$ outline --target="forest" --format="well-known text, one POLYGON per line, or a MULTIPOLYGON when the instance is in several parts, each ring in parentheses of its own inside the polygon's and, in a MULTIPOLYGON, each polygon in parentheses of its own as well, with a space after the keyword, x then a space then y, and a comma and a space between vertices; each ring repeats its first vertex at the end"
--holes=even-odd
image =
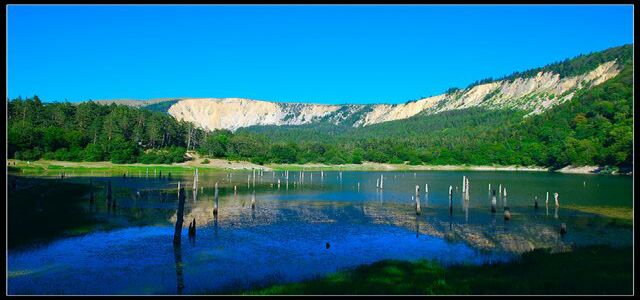
POLYGON ((624 64, 621 73, 604 83, 590 89, 579 90, 571 100, 556 106, 542 114, 526 117, 526 112, 513 110, 490 110, 473 108, 449 111, 429 116, 422 114, 406 119, 382 123, 364 127, 354 127, 323 122, 296 126, 256 126, 240 129, 235 132, 225 130, 205 131, 188 122, 180 121, 161 111, 162 107, 154 109, 137 108, 114 104, 100 105, 90 101, 77 104, 65 103, 44 103, 36 96, 25 99, 18 98, 8 101, 8 157, 24 160, 109 161, 116 163, 175 163, 184 161, 186 150, 194 150, 207 157, 235 160, 248 160, 258 164, 273 163, 297 163, 358 164, 364 161, 414 165, 427 164, 509 165, 542 166, 558 168, 568 165, 580 166, 591 165, 629 167, 633 162, 633 62, 627 57, 630 47, 622 46, 601 54, 587 56, 548 66, 570 74, 617 55, 624 64))

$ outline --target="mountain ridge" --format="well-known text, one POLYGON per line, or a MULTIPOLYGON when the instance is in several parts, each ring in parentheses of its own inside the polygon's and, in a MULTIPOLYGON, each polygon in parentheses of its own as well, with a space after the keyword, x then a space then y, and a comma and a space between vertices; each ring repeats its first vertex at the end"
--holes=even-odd
POLYGON ((429 115, 453 110, 480 107, 491 109, 514 109, 527 111, 525 117, 541 113, 572 98, 576 91, 595 86, 617 75, 625 62, 631 58, 632 44, 629 44, 573 58, 521 72, 515 72, 511 75, 492 81, 486 79, 477 82, 464 89, 452 88, 442 94, 396 104, 323 104, 292 102, 279 102, 238 98, 177 98, 155 99, 132 103, 133 100, 98 100, 98 104, 119 103, 142 108, 149 107, 163 111, 177 119, 191 122, 206 130, 225 129, 234 131, 243 127, 270 125, 299 125, 326 122, 336 125, 346 125, 357 127, 404 119, 423 113, 429 115))

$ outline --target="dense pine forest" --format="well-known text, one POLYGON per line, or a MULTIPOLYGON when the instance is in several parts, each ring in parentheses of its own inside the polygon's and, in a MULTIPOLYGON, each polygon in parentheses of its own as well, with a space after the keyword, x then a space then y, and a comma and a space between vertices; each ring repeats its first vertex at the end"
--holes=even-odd
POLYGON ((41 158, 53 160, 74 161, 111 161, 115 163, 162 163, 183 162, 186 148, 196 147, 204 134, 202 130, 194 128, 193 124, 177 121, 172 117, 163 113, 117 105, 101 105, 91 102, 86 102, 75 105, 68 103, 55 103, 43 104, 38 96, 27 99, 14 99, 8 103, 8 156, 24 160, 36 160, 41 158))
POLYGON ((184 161, 186 150, 196 150, 204 156, 251 161, 257 163, 306 163, 313 162, 335 164, 373 162, 420 164, 521 165, 533 165, 559 168, 564 166, 601 165, 628 167, 632 165, 633 137, 633 65, 630 56, 632 46, 626 45, 595 54, 580 57, 533 70, 517 73, 511 76, 526 76, 547 68, 566 76, 592 68, 601 62, 617 58, 624 68, 617 76, 595 87, 578 91, 572 99, 541 114, 525 117, 526 112, 511 110, 490 110, 475 108, 449 111, 429 116, 420 114, 410 118, 362 127, 341 126, 324 122, 297 126, 257 126, 240 129, 234 133, 227 130, 204 131, 187 122, 179 121, 161 111, 167 107, 135 108, 116 104, 100 105, 90 101, 77 104, 65 103, 42 103, 38 97, 8 100, 8 157, 22 160, 109 161, 116 163, 172 163, 184 161))

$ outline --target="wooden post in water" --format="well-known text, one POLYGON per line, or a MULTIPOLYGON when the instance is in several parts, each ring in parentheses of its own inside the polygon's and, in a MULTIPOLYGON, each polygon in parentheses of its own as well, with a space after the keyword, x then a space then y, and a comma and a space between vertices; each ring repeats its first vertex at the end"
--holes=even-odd
POLYGON ((251 201, 251 208, 254 209, 255 209, 255 191, 253 191, 251 201))
POLYGON ((419 195, 419 185, 416 185, 415 188, 415 196, 418 197, 419 195))
POLYGON ((419 215, 421 214, 421 210, 419 196, 416 196, 415 199, 416 210, 416 214, 419 215))
POLYGON ((190 224, 188 232, 188 236, 191 237, 195 237, 196 233, 196 219, 194 218, 192 222, 190 224))
POLYGON ((509 210, 509 208, 507 203, 507 199, 506 186, 503 191, 504 193, 503 202, 504 210, 509 210))
POLYGON ((537 196, 535 196, 534 201, 534 208, 537 209, 538 209, 538 205, 537 196))
POLYGON ((555 203, 556 207, 559 207, 558 194, 557 192, 555 193, 554 194, 555 203))
POLYGON ((234 195, 237 194, 237 187, 238 186, 234 185, 234 195))
POLYGON ((358 192, 360 189, 360 181, 359 183, 358 181, 357 186, 358 192))
POLYGON ((380 189, 383 189, 383 182, 384 178, 382 173, 380 179, 380 189))
POLYGON ((466 183, 466 176, 463 176, 462 189, 462 193, 465 193, 466 183))
POLYGON ((494 213, 496 212, 497 199, 496 198, 496 192, 494 189, 492 193, 491 204, 491 212, 494 213))
POLYGON ((379 188, 379 178, 377 178, 376 181, 376 188, 379 188))
POLYGON ((545 205, 548 206, 549 198, 549 192, 546 192, 546 198, 545 205))
POLYGON ((280 186, 281 182, 279 178, 277 181, 277 185, 278 191, 280 188, 280 186))
POLYGON ((181 239, 181 233, 183 222, 183 218, 185 198, 184 188, 180 186, 180 181, 178 184, 178 199, 179 199, 178 203, 177 218, 175 226, 174 236, 173 243, 175 245, 180 245, 181 239))
POLYGON ((214 200, 214 209, 213 211, 214 217, 217 217, 218 211, 218 201, 219 197, 218 186, 218 182, 215 183, 214 200))
POLYGON ((490 193, 491 189, 491 185, 489 182, 488 186, 488 190, 490 193))
POLYGON ((451 215, 453 210, 452 205, 453 204, 452 197, 452 187, 450 184, 449 191, 449 210, 451 215))
POLYGON ((511 218, 510 210, 506 209, 504 211, 504 219, 505 221, 509 221, 511 218))
POLYGON ((429 190, 428 188, 428 184, 425 183, 425 194, 427 194, 429 190))

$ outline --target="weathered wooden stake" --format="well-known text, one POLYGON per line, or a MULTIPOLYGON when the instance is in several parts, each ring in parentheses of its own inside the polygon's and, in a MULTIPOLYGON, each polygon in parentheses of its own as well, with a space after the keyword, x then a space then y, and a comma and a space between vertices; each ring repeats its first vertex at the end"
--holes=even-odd
POLYGON ((449 189, 449 210, 451 215, 453 210, 452 206, 453 204, 452 197, 452 186, 450 186, 449 189))
POLYGON ((494 189, 492 193, 491 206, 491 212, 494 213, 496 212, 497 199, 496 198, 496 192, 494 189))
POLYGON ((559 207, 558 194, 557 192, 555 193, 554 194, 555 203, 556 207, 559 207))
POLYGON ((219 197, 218 186, 218 182, 215 183, 214 199, 215 203, 214 204, 214 208, 213 212, 214 216, 217 216, 218 212, 218 201, 219 197))
POLYGON ((418 215, 422 214, 421 213, 420 201, 418 196, 415 197, 416 213, 418 215))
POLYGON ((466 185, 466 176, 463 176, 462 189, 462 193, 466 192, 465 191, 466 185))
POLYGON ((511 215, 509 210, 508 209, 504 211, 504 219, 505 221, 509 221, 511 219, 511 215))
POLYGON ((254 209, 255 209, 255 191, 253 191, 251 201, 251 208, 254 209))
POLYGON ((415 188, 415 196, 418 197, 419 195, 419 185, 416 185, 415 188))
POLYGON ((181 233, 183 222, 183 218, 185 198, 184 188, 180 186, 180 181, 178 184, 178 199, 179 199, 178 203, 177 218, 175 226, 174 236, 173 243, 175 245, 180 245, 181 239, 181 233))
POLYGON ((380 189, 383 189, 383 182, 384 178, 382 173, 380 179, 380 189))
POLYGON ((196 233, 196 219, 194 218, 192 222, 190 224, 188 232, 188 236, 191 237, 195 237, 196 233))
POLYGON ((427 194, 429 192, 428 185, 429 184, 425 184, 425 194, 427 194))
POLYGON ((548 206, 549 198, 549 192, 546 192, 546 201, 545 202, 546 206, 548 206))

